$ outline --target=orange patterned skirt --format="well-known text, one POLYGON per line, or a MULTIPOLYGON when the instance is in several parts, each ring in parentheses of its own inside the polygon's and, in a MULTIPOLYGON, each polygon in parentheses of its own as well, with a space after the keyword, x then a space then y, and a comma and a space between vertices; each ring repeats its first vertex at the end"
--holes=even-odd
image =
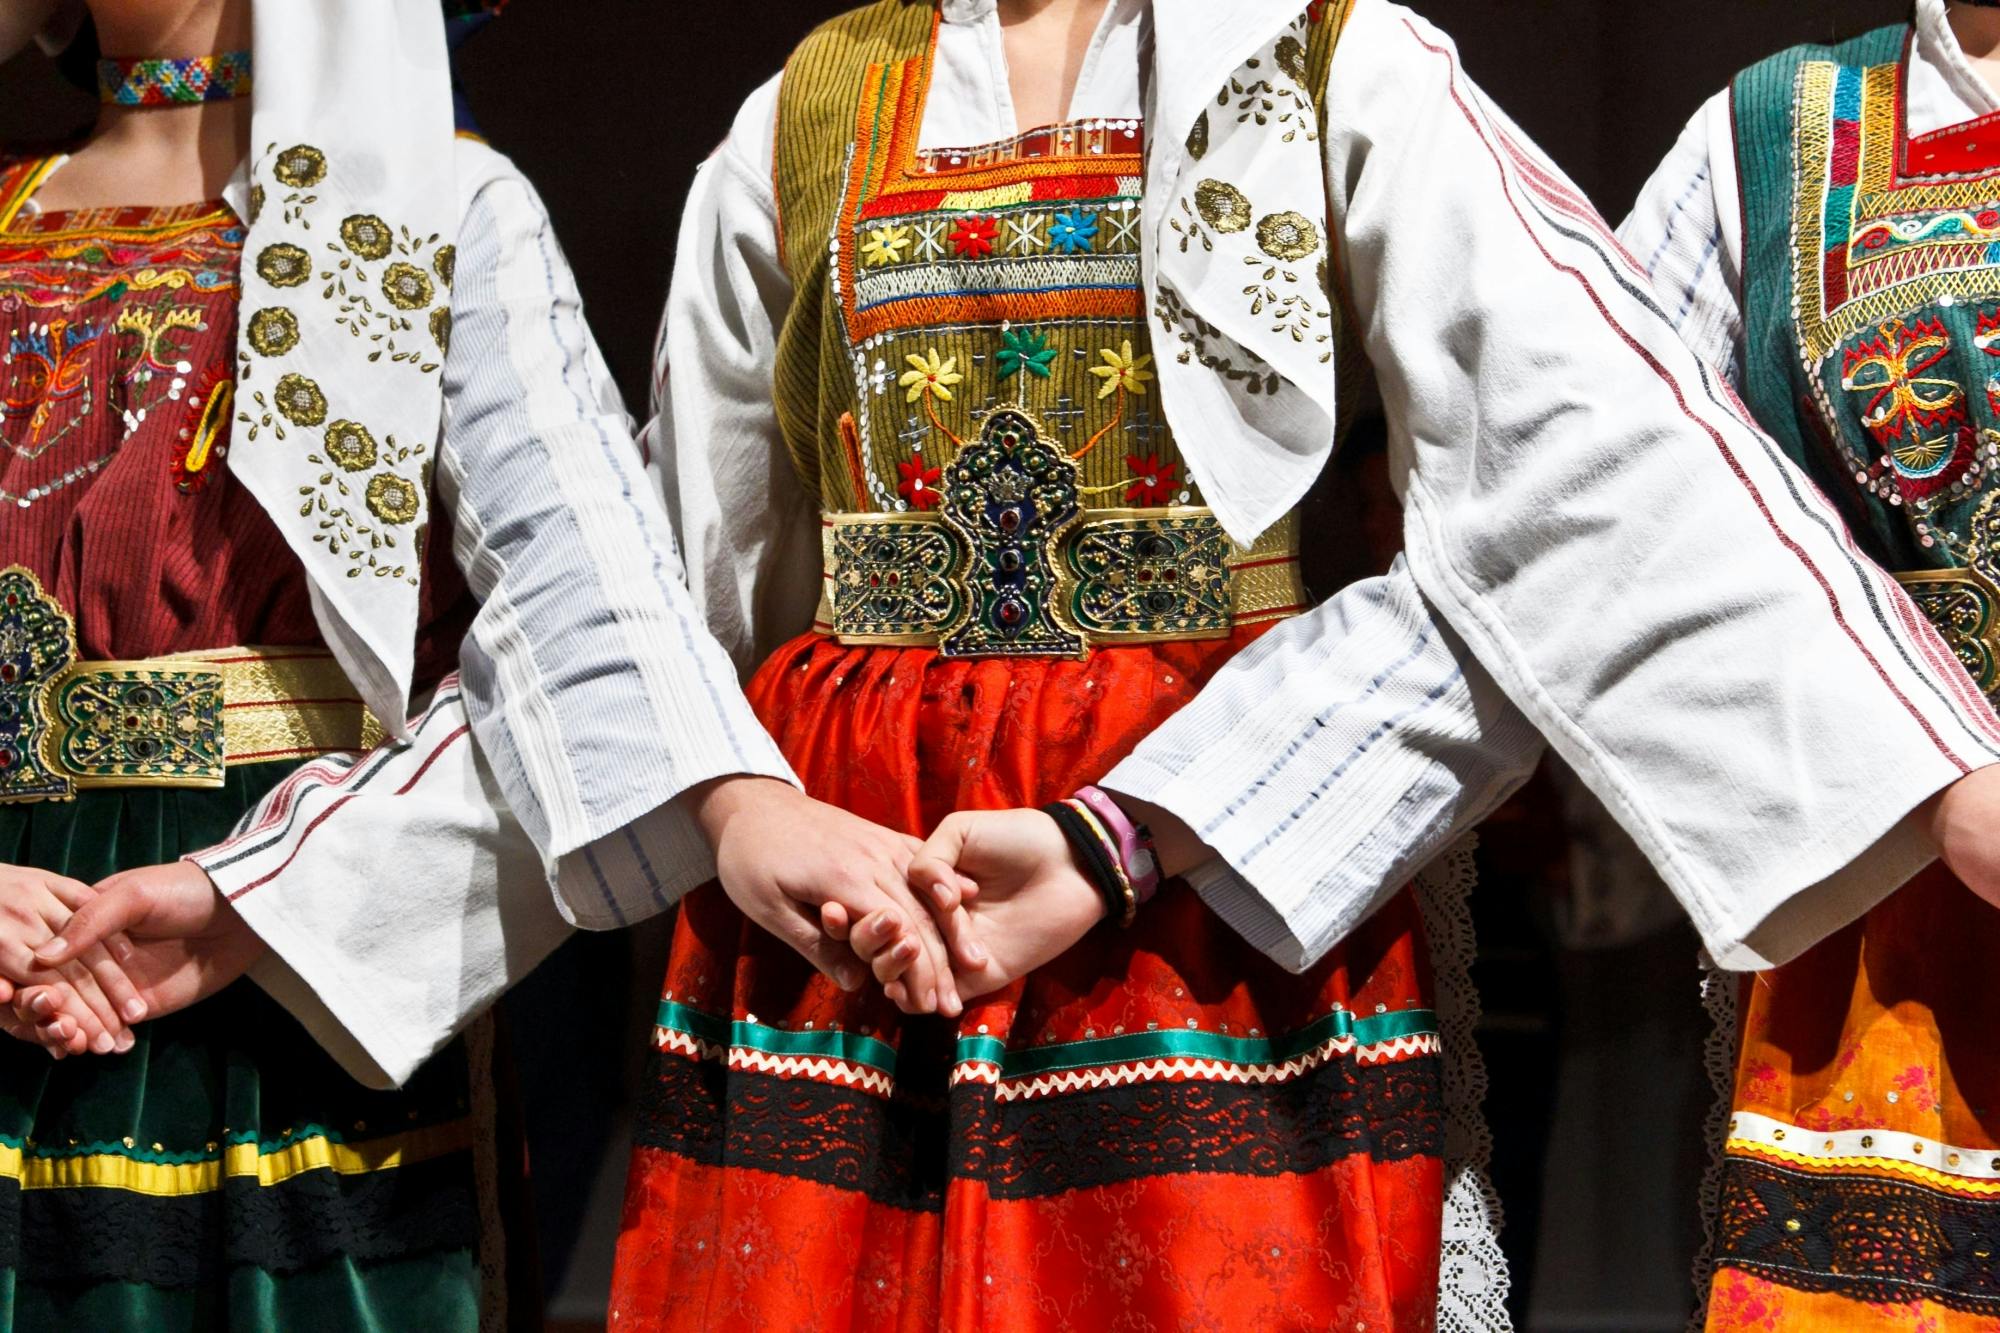
POLYGON ((1857 922, 1784 967, 1745 979, 1734 1103, 1722 1173, 1708 1328, 1715 1333, 1844 1330, 2000 1333, 2000 950, 2000 915, 1940 867, 1933 867, 1857 922))
MULTIPOLYGON (((875 994, 845 995, 744 919, 714 886, 689 898, 678 922, 630 1173, 613 1293, 613 1327, 620 1330, 1222 1328, 1428 1330, 1435 1324, 1443 1184, 1441 1074, 1422 927, 1408 891, 1303 977, 1285 973, 1226 928, 1185 885, 1169 885, 1129 931, 1102 925, 1049 967, 970 1007, 960 1020, 906 1019, 875 994)), ((953 809, 1036 806, 1097 778, 1189 698, 1255 631, 1228 641, 1101 649, 1086 660, 944 660, 930 649, 856 649, 810 634, 777 654, 751 686, 751 699, 813 794, 892 827, 922 833, 953 809)))

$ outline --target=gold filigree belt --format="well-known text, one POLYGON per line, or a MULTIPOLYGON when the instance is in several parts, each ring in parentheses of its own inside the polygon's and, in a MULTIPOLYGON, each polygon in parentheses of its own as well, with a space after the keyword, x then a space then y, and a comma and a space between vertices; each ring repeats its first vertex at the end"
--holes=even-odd
POLYGON ((1020 567, 1007 551, 979 552, 938 515, 828 515, 823 521, 824 581, 818 625, 845 644, 939 647, 946 656, 1084 656, 1095 646, 1228 637, 1233 629, 1295 615, 1309 605, 1300 572, 1297 516, 1288 516, 1247 550, 1237 547, 1206 508, 1092 511, 1060 537, 1043 561, 1040 580, 1023 580, 1017 597, 968 571, 982 568, 1003 578, 1020 567))
POLYGON ((2000 588, 1977 568, 1967 567, 1898 573, 1894 576, 1922 613, 1929 619, 1981 691, 2000 708, 2000 588))
POLYGON ((13 565, 0 571, 0 804, 72 799, 79 790, 109 787, 220 787, 229 766, 292 760, 375 745, 383 735, 330 653, 320 648, 230 648, 135 662, 79 662, 72 618, 28 570, 13 565))

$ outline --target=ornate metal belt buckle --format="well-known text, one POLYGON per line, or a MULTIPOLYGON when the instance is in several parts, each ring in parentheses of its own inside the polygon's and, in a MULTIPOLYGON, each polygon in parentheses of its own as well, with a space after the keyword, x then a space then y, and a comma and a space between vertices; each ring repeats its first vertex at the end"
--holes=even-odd
POLYGON ((1071 605, 1076 623, 1094 638, 1142 637, 1150 641, 1226 637, 1235 623, 1235 586, 1228 560, 1234 547, 1218 520, 1206 513, 1176 514, 1153 511, 1094 511, 1067 545, 1066 558, 1074 586, 1071 605))
POLYGON ((843 641, 888 644, 928 644, 961 618, 965 600, 960 581, 965 555, 952 531, 925 516, 891 515, 833 525, 829 542, 829 566, 834 575, 830 591, 836 632, 843 641))
POLYGON ((1946 644, 1983 693, 2000 707, 2000 589, 1974 567, 1897 573, 1895 577, 1925 617, 1935 626, 1946 644))
POLYGON ((1086 656, 1087 641, 1065 605, 1061 543, 1082 515, 1075 462, 1048 440, 1037 422, 1024 411, 1010 407, 996 410, 984 421, 978 439, 965 446, 945 471, 943 511, 946 522, 965 542, 971 553, 963 583, 967 599, 940 645, 944 657, 1013 656, 1086 656))
POLYGON ((72 799, 78 789, 109 786, 221 786, 224 780, 223 681, 220 671, 193 663, 78 663, 73 620, 28 570, 15 566, 0 571, 0 803, 72 799))

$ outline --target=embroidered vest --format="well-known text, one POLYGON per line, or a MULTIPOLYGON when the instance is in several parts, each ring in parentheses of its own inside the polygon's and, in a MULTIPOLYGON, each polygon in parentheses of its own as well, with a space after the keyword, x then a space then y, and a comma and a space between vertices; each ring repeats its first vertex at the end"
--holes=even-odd
MULTIPOLYGON (((851 642, 939 643, 946 655, 1080 655, 1103 640, 1222 637, 1236 626, 1301 610, 1294 516, 1248 551, 1238 550, 1203 506, 1160 409, 1140 282, 1144 130, 1139 120, 1091 119, 1035 129, 995 144, 919 149, 939 19, 933 3, 880 0, 821 26, 788 62, 780 91, 776 160, 781 242, 796 296, 778 342, 776 408, 796 469, 827 515, 827 593, 821 625, 851 642)), ((1321 25, 1309 56, 1323 86, 1338 25, 1321 25)))
POLYGON ((1913 139, 1906 134, 1903 95, 1910 27, 1880 29, 1839 47, 1797 47, 1739 74, 1732 89, 1744 209, 1745 399, 1758 420, 1841 508, 1869 555, 1896 574, 1990 699, 2000 697, 2000 476, 2000 125, 1981 121, 1913 139))

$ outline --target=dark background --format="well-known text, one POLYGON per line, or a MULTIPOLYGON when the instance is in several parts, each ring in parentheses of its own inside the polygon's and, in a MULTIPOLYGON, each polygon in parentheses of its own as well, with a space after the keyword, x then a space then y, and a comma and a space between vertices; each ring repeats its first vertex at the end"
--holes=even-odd
MULTIPOLYGON (((1687 1304, 1686 1254, 1694 1242, 1692 1187, 1701 1162, 1691 1135, 1708 1096, 1696 1070, 1703 1027, 1693 999, 1692 937, 1673 933, 1605 954, 1557 955, 1542 929, 1532 870, 1491 876, 1480 891, 1485 1046, 1495 1086, 1488 1102, 1497 1135, 1496 1173, 1507 1201, 1521 1327, 1556 1330, 1678 1328, 1687 1304)), ((651 0, 519 0, 463 53, 462 73, 481 127, 542 189, 573 263, 598 337, 634 412, 644 413, 650 358, 685 188, 696 166, 724 136, 742 97, 777 70, 796 39, 842 3, 666 4, 651 0)), ((1907 15, 1904 0, 1696 0, 1646 5, 1593 0, 1421 0, 1413 6, 1458 39, 1467 69, 1615 221, 1698 105, 1750 60, 1796 41, 1837 39, 1907 15)), ((623 1165, 623 1126, 664 946, 658 926, 626 937, 579 938, 514 996, 507 1010, 525 1091, 552 1315, 578 1327, 599 1327, 623 1165)), ((57 80, 50 62, 30 53, 0 68, 0 145, 51 138, 88 124, 94 103, 57 80)))

